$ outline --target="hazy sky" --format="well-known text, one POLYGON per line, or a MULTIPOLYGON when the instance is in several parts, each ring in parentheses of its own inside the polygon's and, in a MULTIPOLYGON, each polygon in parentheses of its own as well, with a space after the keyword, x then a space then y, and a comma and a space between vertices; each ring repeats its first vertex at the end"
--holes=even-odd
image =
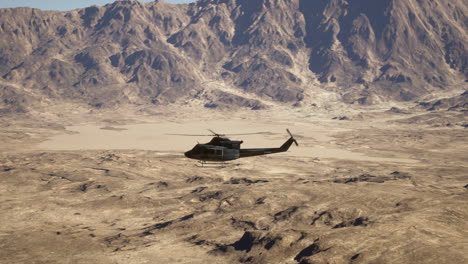
MULTIPOLYGON (((108 3, 114 2, 114 0, 81 0, 77 1, 63 0, 0 0, 0 8, 24 7, 28 7, 39 8, 45 10, 69 10, 91 6, 96 5, 102 6, 108 3)), ((165 2, 172 3, 186 3, 195 2, 195 0, 165 0, 165 2)), ((138 0, 141 2, 150 2, 154 0, 138 0)))

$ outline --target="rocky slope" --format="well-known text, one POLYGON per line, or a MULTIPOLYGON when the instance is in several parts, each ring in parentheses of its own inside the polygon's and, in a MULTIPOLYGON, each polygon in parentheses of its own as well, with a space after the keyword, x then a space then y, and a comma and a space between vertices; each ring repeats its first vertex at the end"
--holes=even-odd
POLYGON ((449 98, 444 98, 437 100, 429 102, 422 102, 418 104, 429 111, 440 110, 456 111, 467 112, 468 110, 468 91, 465 91, 463 94, 449 98))
POLYGON ((369 0, 333 0, 329 1, 291 0, 201 0, 189 5, 175 5, 159 1, 144 4, 137 1, 120 1, 101 7, 96 6, 65 12, 42 11, 28 8, 0 9, 0 108, 1 112, 24 111, 33 104, 46 104, 57 100, 84 103, 97 107, 126 103, 170 103, 190 98, 202 98, 210 106, 235 104, 258 109, 266 106, 259 100, 289 103, 309 100, 319 88, 334 92, 347 103, 372 104, 387 100, 414 100, 430 93, 463 89, 468 78, 467 25, 468 6, 465 1, 455 0, 430 1, 408 0, 387 0, 378 2, 369 0), (218 91, 205 92, 207 81, 216 83, 218 91))

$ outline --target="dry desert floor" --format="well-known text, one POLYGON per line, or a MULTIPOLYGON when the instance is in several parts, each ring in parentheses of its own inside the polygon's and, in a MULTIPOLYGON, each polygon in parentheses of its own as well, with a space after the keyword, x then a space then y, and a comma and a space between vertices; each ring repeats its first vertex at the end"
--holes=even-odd
POLYGON ((247 111, 172 108, 95 110, 58 106, 54 109, 0 117, 0 263, 319 263, 468 263, 468 130, 459 124, 467 121, 466 113, 414 111, 410 113, 397 113, 376 109, 337 110, 293 108, 247 111), (198 142, 207 142, 211 137, 186 137, 171 134, 205 134, 209 128, 219 133, 263 132, 258 135, 229 137, 244 140, 243 147, 277 147, 287 139, 286 128, 291 130, 299 143, 286 153, 235 160, 224 166, 197 167, 197 162, 184 157, 183 153, 198 142))

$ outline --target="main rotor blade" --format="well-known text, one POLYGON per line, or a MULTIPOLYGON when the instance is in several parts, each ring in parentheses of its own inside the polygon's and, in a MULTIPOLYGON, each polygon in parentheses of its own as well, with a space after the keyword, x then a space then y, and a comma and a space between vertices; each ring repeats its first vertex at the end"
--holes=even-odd
POLYGON ((271 132, 256 132, 252 133, 248 133, 230 134, 184 134, 170 133, 165 134, 167 135, 186 136, 222 136, 232 136, 249 135, 264 134, 268 134, 271 132))
POLYGON ((248 135, 261 134, 265 134, 269 132, 261 132, 247 133, 243 133, 227 134, 219 134, 210 129, 207 130, 210 131, 215 136, 219 136, 217 137, 224 136, 231 136, 248 135))
POLYGON ((212 137, 214 135, 207 135, 193 134, 165 134, 168 135, 185 136, 208 136, 212 137))
POLYGON ((254 132, 252 133, 247 133, 231 134, 227 134, 225 135, 230 136, 245 135, 249 135, 264 134, 268 134, 271 132, 254 132))
POLYGON ((223 136, 225 135, 219 134, 210 129, 206 129, 209 131, 214 135, 217 136, 223 136))

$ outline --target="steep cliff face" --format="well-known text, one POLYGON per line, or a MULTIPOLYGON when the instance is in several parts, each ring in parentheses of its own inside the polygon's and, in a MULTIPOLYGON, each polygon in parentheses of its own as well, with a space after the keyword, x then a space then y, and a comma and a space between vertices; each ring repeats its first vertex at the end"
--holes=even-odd
POLYGON ((308 2, 301 10, 321 10, 309 17, 307 42, 312 51, 310 59, 310 69, 319 75, 321 82, 337 82, 342 85, 343 80, 352 86, 362 84, 363 89, 358 90, 363 99, 367 99, 367 94, 373 94, 406 100, 410 100, 426 93, 452 85, 460 84, 468 75, 466 70, 467 60, 466 46, 467 41, 466 24, 466 16, 467 6, 460 1, 403 1, 393 0, 379 1, 352 0, 348 1, 329 1, 327 5, 320 7, 314 5, 317 1, 308 2))
POLYGON ((179 97, 185 95, 194 89, 198 78, 193 72, 191 64, 185 57, 178 55, 176 50, 165 40, 172 34, 188 23, 190 18, 185 15, 187 6, 166 4, 161 1, 145 5, 135 1, 122 1, 103 7, 94 7, 68 12, 46 12, 35 9, 22 8, 14 9, 1 9, 1 56, 2 62, 1 74, 4 82, 18 84, 31 90, 38 98, 43 95, 56 99, 66 99, 88 103, 95 106, 109 105, 127 102, 156 102, 160 100, 173 102, 179 97))
MULTIPOLYGON (((199 94, 207 80, 228 84, 243 93, 274 101, 295 102, 303 100, 306 92, 313 85, 339 93, 346 102, 375 103, 384 100, 412 100, 435 91, 460 88, 468 77, 468 56, 466 46, 468 42, 468 8, 465 1, 450 0, 432 1, 410 0, 329 0, 200 0, 191 5, 174 5, 159 1, 144 4, 137 1, 120 1, 101 7, 94 6, 67 12, 52 12, 26 8, 0 9, 0 70, 2 90, 2 99, 9 100, 11 94, 36 101, 65 99, 97 106, 125 103, 156 103, 172 102, 199 94)), ((224 99, 230 95, 223 91, 218 91, 224 99)), ((3 101, 3 107, 11 105, 3 101)))

